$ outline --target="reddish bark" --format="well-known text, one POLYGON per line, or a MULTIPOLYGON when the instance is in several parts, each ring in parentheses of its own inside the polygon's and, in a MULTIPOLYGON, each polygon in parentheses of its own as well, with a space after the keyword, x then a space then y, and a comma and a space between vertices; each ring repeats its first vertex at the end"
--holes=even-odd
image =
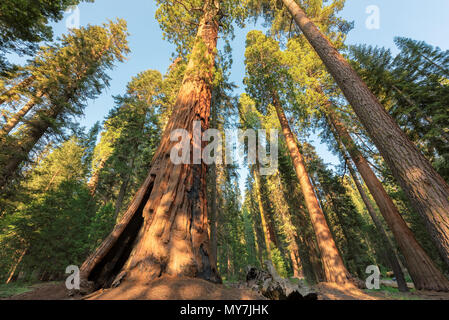
POLYGON ((449 266, 449 186, 435 170, 429 162, 409 139, 372 93, 357 73, 353 70, 351 66, 307 16, 295 0, 283 0, 284 4, 291 14, 296 23, 319 56, 337 83, 389 167, 415 209, 419 212, 426 222, 427 227, 442 256, 449 266))
POLYGON ((301 187, 314 230, 321 255, 321 259, 325 275, 326 281, 341 284, 352 284, 351 277, 344 264, 331 233, 323 212, 319 204, 306 169, 303 157, 300 152, 293 134, 291 130, 286 117, 276 93, 273 93, 273 101, 293 163, 297 176, 300 182, 301 187))
POLYGON ((397 242, 405 259, 407 267, 417 289, 421 289, 443 291, 449 290, 449 282, 437 268, 421 246, 417 241, 400 214, 398 210, 378 179, 363 156, 357 148, 355 143, 344 126, 339 120, 336 115, 331 109, 331 106, 328 106, 329 119, 340 140, 346 148, 377 204, 383 216, 394 235, 397 242))
POLYGON ((255 185, 257 198, 262 224, 264 234, 265 244, 267 248, 268 255, 271 257, 271 249, 277 247, 277 242, 274 227, 271 218, 268 214, 264 207, 261 190, 261 181, 258 164, 253 167, 253 173, 255 181, 255 185))
POLYGON ((199 164, 185 164, 175 165, 170 159, 171 150, 178 142, 169 141, 171 132, 176 129, 185 129, 192 135, 194 121, 200 121, 202 132, 209 128, 209 121, 214 61, 218 34, 218 9, 208 1, 205 5, 203 17, 200 22, 197 34, 197 41, 192 52, 192 57, 188 64, 183 82, 179 92, 173 113, 162 137, 160 145, 153 158, 150 171, 146 180, 135 196, 122 220, 94 254, 86 260, 81 269, 83 278, 96 281, 99 286, 111 285, 115 277, 117 282, 122 279, 147 282, 164 275, 176 277, 197 277, 212 281, 221 281, 213 264, 213 259, 210 254, 208 228, 206 192, 206 166, 203 162, 199 164), (197 65, 201 60, 204 65, 197 65), (201 50, 205 45, 207 50, 201 50))

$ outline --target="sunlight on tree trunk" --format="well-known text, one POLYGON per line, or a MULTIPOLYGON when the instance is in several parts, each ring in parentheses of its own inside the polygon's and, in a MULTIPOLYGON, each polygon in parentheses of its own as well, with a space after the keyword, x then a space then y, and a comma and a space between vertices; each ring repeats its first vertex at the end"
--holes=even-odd
POLYGON ((276 94, 273 94, 274 104, 293 163, 297 176, 299 180, 309 214, 315 231, 316 237, 321 254, 321 258, 327 282, 334 282, 340 284, 352 284, 351 277, 344 264, 331 233, 323 212, 320 207, 307 172, 305 166, 304 161, 295 140, 287 119, 281 106, 276 94))
POLYGON ((306 15, 302 9, 295 0, 283 0, 284 4, 307 39, 320 57, 330 73, 334 78, 391 170, 394 176, 402 187, 411 203, 425 220, 429 231, 447 264, 449 265, 449 187, 428 161, 408 138, 372 93, 363 81, 344 58, 306 15))

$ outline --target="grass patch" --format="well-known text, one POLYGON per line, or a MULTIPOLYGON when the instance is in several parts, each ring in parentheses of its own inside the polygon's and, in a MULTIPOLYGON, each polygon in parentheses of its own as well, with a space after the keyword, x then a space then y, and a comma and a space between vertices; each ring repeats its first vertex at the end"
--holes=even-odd
POLYGON ((16 295, 31 291, 33 290, 32 285, 32 284, 27 283, 23 283, 13 282, 15 283, 4 284, 0 284, 0 298, 7 298, 16 295))
MULTIPOLYGON (((381 293, 385 295, 387 297, 396 300, 420 300, 420 298, 416 296, 411 295, 407 293, 400 292, 397 288, 381 285, 379 290, 373 289, 365 289, 364 291, 367 293, 381 293)), ((415 291, 415 289, 409 289, 411 293, 415 291)))

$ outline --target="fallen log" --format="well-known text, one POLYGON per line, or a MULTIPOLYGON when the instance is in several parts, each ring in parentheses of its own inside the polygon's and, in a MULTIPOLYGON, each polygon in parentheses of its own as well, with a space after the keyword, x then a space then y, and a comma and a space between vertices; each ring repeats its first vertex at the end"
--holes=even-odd
POLYGON ((257 291, 262 295, 271 300, 317 300, 318 294, 303 284, 296 284, 287 279, 280 277, 273 265, 272 262, 267 260, 265 263, 267 271, 256 268, 251 266, 247 268, 246 281, 245 286, 253 290, 257 291))

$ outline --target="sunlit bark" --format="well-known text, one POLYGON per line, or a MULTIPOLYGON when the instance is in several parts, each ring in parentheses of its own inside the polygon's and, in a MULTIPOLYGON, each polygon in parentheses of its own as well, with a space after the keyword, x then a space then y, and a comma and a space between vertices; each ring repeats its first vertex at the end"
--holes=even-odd
POLYGON ((221 281, 216 270, 210 253, 208 227, 206 192, 206 164, 174 164, 170 159, 171 150, 179 142, 170 140, 170 133, 176 129, 185 129, 192 135, 194 121, 200 121, 202 133, 209 128, 209 121, 212 83, 218 33, 218 22, 219 8, 215 6, 216 2, 207 1, 203 9, 204 13, 199 25, 196 40, 175 105, 173 112, 162 137, 161 142, 153 158, 148 176, 131 203, 121 222, 117 225, 112 233, 97 250, 83 265, 81 269, 83 278, 96 281, 99 286, 109 286, 115 277, 117 283, 122 279, 146 282, 165 275, 177 277, 196 277, 214 281, 221 281))
POLYGON ((322 264, 327 282, 334 282, 340 284, 351 284, 351 277, 344 264, 331 233, 323 212, 319 204, 314 191, 308 174, 305 165, 303 157, 300 152, 281 105, 277 95, 273 93, 273 101, 293 163, 300 184, 315 233, 318 245, 320 249, 322 264))
POLYGON ((394 273, 398 286, 399 291, 407 293, 408 289, 402 269, 400 265, 399 260, 387 235, 384 229, 380 220, 377 216, 376 212, 363 188, 352 165, 348 160, 346 162, 353 180, 365 206, 368 212, 371 217, 378 232, 381 237, 381 242, 384 247, 382 249, 385 253, 385 255, 394 273))
POLYGON ((449 264, 449 186, 399 127, 392 117, 386 112, 384 108, 359 76, 339 52, 307 16, 295 0, 283 0, 284 4, 291 14, 296 23, 319 56, 337 83, 389 167, 415 209, 419 212, 426 222, 426 226, 446 263, 449 264))
POLYGON ((339 120, 328 105, 328 113, 331 124, 337 134, 339 140, 343 143, 376 202, 383 216, 394 235, 397 242, 405 259, 407 267, 417 289, 422 289, 444 291, 449 290, 449 282, 437 268, 421 246, 417 241, 405 222, 391 199, 359 150, 344 126, 339 120))

